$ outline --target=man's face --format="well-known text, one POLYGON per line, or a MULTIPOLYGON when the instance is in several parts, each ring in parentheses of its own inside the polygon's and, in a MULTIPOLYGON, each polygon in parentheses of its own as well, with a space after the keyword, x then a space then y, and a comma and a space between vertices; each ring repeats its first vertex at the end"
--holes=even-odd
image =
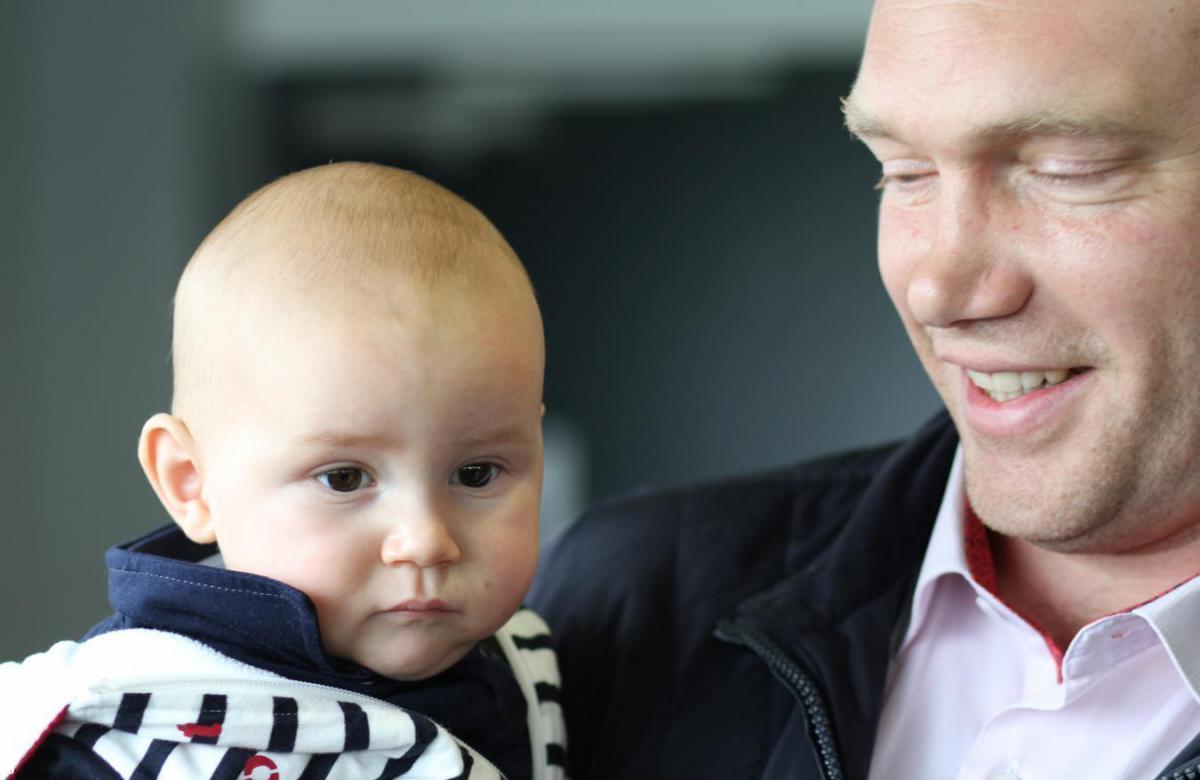
POLYGON ((962 435, 969 498, 982 519, 996 530, 1064 551, 1116 552, 1165 541, 1200 520, 1200 302, 1200 16, 1192 2, 1108 0, 993 2, 881 2, 876 7, 858 80, 847 104, 848 122, 883 165, 878 257, 884 282, 919 355, 962 435))
POLYGON ((537 553, 538 506, 542 477, 540 334, 531 302, 515 306, 503 295, 454 294, 419 293, 354 301, 335 314, 292 313, 263 316, 263 329, 234 348, 243 358, 233 374, 239 381, 228 410, 198 442, 203 474, 203 492, 227 567, 277 579, 306 593, 314 602, 326 651, 398 680, 428 678, 459 660, 477 641, 495 632, 519 606, 533 575, 537 553))

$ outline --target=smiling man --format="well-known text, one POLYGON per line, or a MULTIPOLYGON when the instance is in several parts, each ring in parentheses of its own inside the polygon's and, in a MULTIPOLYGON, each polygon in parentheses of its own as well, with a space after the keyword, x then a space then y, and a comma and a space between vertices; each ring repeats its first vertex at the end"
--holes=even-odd
POLYGON ((565 536, 540 577, 535 600, 559 634, 576 778, 1175 778, 1200 773, 1200 536, 1200 74, 1200 4, 1184 0, 996 0, 992 2, 880 0, 874 10, 858 78, 845 102, 846 122, 882 165, 878 250, 881 276, 919 357, 949 411, 901 445, 835 457, 763 475, 607 505, 565 536))

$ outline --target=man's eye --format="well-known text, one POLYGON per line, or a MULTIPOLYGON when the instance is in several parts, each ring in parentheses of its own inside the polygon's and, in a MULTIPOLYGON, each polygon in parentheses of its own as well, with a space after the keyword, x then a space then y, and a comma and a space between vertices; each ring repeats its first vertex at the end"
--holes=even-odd
POLYGON ((935 174, 927 172, 914 173, 886 174, 881 177, 875 186, 875 190, 882 191, 889 189, 901 191, 909 191, 931 185, 935 180, 935 174))
POLYGON ((332 491, 346 493, 353 492, 371 484, 371 479, 362 469, 354 467, 343 467, 320 473, 315 478, 332 491))
POLYGON ((938 168, 931 160, 918 158, 881 159, 881 177, 876 186, 876 190, 906 194, 925 189, 937 183, 938 168))
POLYGON ((1068 187, 1084 187, 1104 185, 1117 176, 1119 170, 1111 169, 1084 171, 1057 171, 1053 170, 1041 171, 1034 171, 1033 175, 1036 180, 1044 184, 1068 187))
POLYGON ((497 467, 490 463, 475 463, 463 466, 458 469, 451 481, 469 488, 482 488, 489 484, 496 475, 497 467))

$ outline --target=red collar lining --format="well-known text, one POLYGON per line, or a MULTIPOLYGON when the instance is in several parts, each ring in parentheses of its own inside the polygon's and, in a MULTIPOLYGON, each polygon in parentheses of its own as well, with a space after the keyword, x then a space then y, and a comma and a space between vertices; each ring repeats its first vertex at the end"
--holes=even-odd
MULTIPOLYGON (((982 587, 1021 618, 1042 637, 1055 663, 1058 682, 1063 682, 1062 665, 1064 651, 1038 623, 1006 602, 999 593, 991 533, 977 516, 968 502, 964 512, 964 540, 966 560, 970 576, 982 587)), ((1196 574, 1186 578, 1175 585, 1144 601, 1105 616, 1128 613, 1133 610, 1151 603, 1200 576, 1196 574)))
POLYGON ((1062 664, 1064 651, 1044 628, 1031 618, 1007 603, 999 593, 997 579, 994 555, 991 543, 991 535, 968 503, 964 513, 964 532, 965 552, 968 570, 971 577, 982 587, 1021 618, 1042 637, 1055 663, 1057 681, 1061 684, 1063 680, 1062 664))

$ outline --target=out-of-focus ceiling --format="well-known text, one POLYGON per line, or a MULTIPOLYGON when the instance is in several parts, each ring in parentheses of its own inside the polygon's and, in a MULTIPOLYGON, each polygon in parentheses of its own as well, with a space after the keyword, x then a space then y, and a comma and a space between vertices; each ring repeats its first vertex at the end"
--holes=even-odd
POLYGON ((537 144, 549 113, 564 106, 688 100, 754 98, 775 88, 778 78, 802 67, 851 67, 858 57, 871 6, 870 0, 473 0, 368 0, 334 4, 323 0, 256 0, 227 3, 233 56, 238 68, 270 80, 283 79, 308 85, 290 106, 297 144, 316 153, 329 148, 368 151, 382 147, 416 149, 424 156, 462 164, 492 149, 537 144))
POLYGON ((861 45, 870 8, 869 0, 620 0, 589 2, 578 0, 372 0, 335 4, 322 0, 257 0, 230 4, 236 53, 245 66, 269 71, 359 69, 365 66, 417 67, 449 76, 484 71, 509 78, 585 81, 600 84, 710 73, 723 79, 787 65, 853 62, 861 45))

